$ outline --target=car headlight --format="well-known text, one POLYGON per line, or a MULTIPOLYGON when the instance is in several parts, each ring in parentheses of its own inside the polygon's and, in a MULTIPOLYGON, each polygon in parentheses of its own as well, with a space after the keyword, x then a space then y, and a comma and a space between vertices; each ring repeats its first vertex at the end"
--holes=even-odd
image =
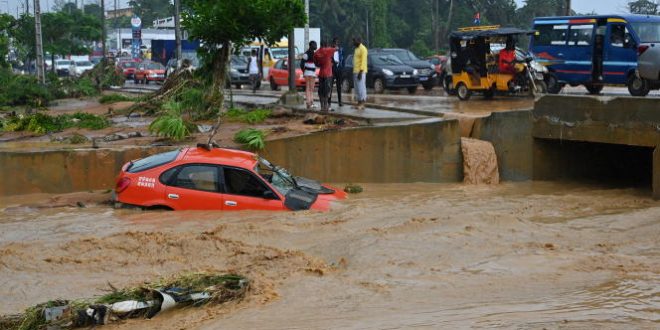
POLYGON ((231 68, 230 71, 232 74, 238 74, 238 70, 234 68, 231 68))
POLYGON ((431 63, 430 68, 431 70, 435 70, 435 66, 432 64, 431 63))
POLYGON ((412 72, 413 75, 418 75, 418 70, 416 69, 415 68, 412 72))
POLYGON ((387 69, 382 69, 383 74, 384 74, 388 76, 392 76, 394 74, 391 70, 387 69))

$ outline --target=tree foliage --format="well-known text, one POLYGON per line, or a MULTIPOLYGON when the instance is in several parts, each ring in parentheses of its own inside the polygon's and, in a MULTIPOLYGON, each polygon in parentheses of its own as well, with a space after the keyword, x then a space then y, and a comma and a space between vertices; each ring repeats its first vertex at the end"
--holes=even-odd
POLYGON ((8 14, 0 14, 0 69, 8 68, 7 58, 9 51, 9 44, 10 32, 14 25, 15 25, 15 21, 14 17, 8 14))
POLYGON ((170 0, 132 0, 128 3, 133 9, 134 14, 140 17, 142 21, 143 27, 151 27, 154 20, 164 18, 170 17, 174 15, 174 7, 170 0))
POLYGON ((447 34, 460 27, 472 26, 475 13, 480 12, 482 25, 494 24, 505 26, 530 27, 533 17, 562 15, 565 11, 566 0, 526 0, 522 8, 517 8, 515 0, 419 0, 412 2, 408 0, 328 0, 310 2, 310 26, 320 27, 324 38, 338 36, 346 44, 354 36, 361 36, 370 47, 394 47, 409 48, 421 55, 427 55, 447 47, 447 34), (448 9, 453 1, 451 13, 448 9))
POLYGON ((232 44, 241 45, 256 39, 260 39, 270 42, 279 41, 281 37, 286 36, 294 26, 301 26, 305 23, 304 6, 301 0, 241 0, 227 1, 205 0, 184 0, 183 24, 192 39, 201 40, 204 46, 202 50, 213 74, 212 103, 222 105, 221 89, 224 85, 229 50, 232 44))
POLYGON ((651 15, 655 15, 660 14, 659 7, 658 3, 656 1, 644 0, 638 0, 636 1, 632 1, 628 2, 628 8, 630 13, 634 14, 651 15))

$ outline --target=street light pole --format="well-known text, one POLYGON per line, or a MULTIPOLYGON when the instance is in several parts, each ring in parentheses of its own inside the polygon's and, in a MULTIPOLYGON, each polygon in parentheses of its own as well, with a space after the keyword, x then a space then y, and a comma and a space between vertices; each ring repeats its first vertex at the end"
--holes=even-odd
POLYGON ((570 16, 571 14, 571 0, 566 0, 566 10, 565 14, 566 16, 570 16))
POLYGON ((107 63, 106 54, 106 42, 107 34, 106 30, 105 11, 105 0, 101 0, 100 2, 101 6, 101 14, 102 32, 102 36, 101 40, 102 46, 102 60, 105 65, 107 63))
POLYGON ((41 84, 45 84, 45 79, 43 51, 42 36, 41 23, 41 19, 40 0, 34 0, 33 7, 34 5, 35 25, 35 35, 36 57, 36 67, 37 79, 41 84))
POLYGON ((309 39, 309 0, 305 0, 305 8, 306 22, 304 28, 304 47, 308 47, 306 46, 308 45, 310 40, 309 39))
POLYGON ((181 67, 182 63, 182 46, 180 22, 180 0, 174 0, 174 4, 175 8, 174 17, 175 31, 176 49, 177 69, 181 67))

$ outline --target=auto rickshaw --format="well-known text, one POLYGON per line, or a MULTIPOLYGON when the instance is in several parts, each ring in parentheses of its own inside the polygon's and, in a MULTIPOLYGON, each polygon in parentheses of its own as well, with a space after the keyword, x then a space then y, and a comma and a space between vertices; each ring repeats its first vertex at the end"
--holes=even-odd
POLYGON ((515 52, 515 40, 518 36, 531 35, 534 31, 515 28, 501 28, 497 26, 480 26, 460 29, 450 34, 450 49, 452 76, 452 80, 456 93, 460 100, 468 100, 474 92, 481 92, 487 98, 492 98, 496 92, 511 94, 530 93, 534 95, 545 92, 545 86, 542 73, 536 73, 530 63, 534 59, 530 57, 521 60, 512 60, 511 69, 505 71, 500 68, 499 61, 499 53, 494 54, 493 49, 502 48, 501 45, 506 44, 506 49, 512 48, 515 52))

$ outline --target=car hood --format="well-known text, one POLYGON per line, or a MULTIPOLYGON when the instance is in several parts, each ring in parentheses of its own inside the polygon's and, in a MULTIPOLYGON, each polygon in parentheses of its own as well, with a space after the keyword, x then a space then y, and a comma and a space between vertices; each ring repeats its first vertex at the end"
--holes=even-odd
POLYGON ((431 63, 426 61, 418 60, 412 60, 410 61, 404 61, 404 63, 414 68, 419 69, 431 69, 431 63))
POLYGON ((378 67, 380 68, 378 69, 387 69, 395 73, 401 73, 405 72, 411 75, 414 68, 408 65, 383 65, 378 67))

